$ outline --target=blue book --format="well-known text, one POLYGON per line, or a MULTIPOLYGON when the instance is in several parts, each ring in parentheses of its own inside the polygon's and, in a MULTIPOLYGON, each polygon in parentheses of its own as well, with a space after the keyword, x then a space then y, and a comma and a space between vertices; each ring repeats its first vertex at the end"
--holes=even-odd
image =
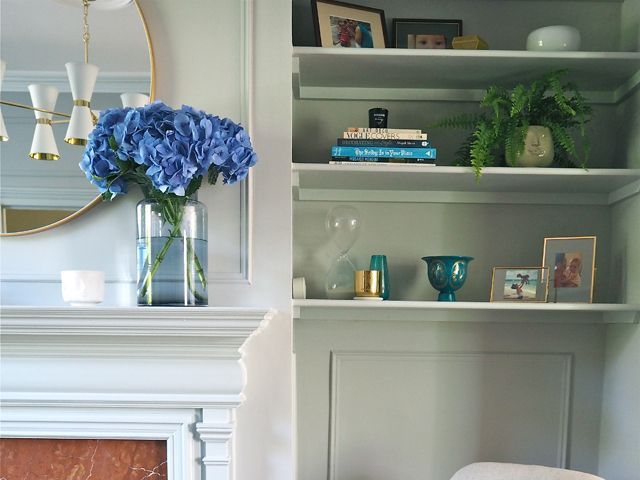
POLYGON ((426 140, 413 140, 391 139, 356 139, 338 138, 336 142, 338 146, 369 147, 413 148, 424 148, 429 147, 429 142, 426 140))
POLYGON ((334 157, 366 157, 389 158, 419 158, 436 159, 436 148, 407 148, 403 147, 399 148, 385 147, 363 147, 341 146, 333 145, 331 155, 334 157))

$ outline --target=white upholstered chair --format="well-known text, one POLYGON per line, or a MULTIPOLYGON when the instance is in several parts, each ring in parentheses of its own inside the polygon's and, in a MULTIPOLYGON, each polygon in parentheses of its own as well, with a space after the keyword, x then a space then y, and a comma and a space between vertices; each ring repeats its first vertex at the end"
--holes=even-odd
POLYGON ((480 463, 475 463, 465 466, 454 474, 451 480, 604 480, 603 478, 582 472, 542 466, 505 463, 482 462, 480 463))

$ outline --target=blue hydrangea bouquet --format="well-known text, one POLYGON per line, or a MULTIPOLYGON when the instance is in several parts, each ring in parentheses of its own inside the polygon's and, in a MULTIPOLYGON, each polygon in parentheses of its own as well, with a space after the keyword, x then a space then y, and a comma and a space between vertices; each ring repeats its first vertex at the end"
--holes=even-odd
MULTIPOLYGON (((157 202, 163 220, 169 224, 170 232, 165 241, 164 245, 153 259, 147 258, 146 278, 138 283, 138 298, 145 297, 153 279, 175 239, 179 238, 185 205, 201 186, 204 176, 213 185, 221 175, 224 184, 231 184, 243 180, 257 160, 248 135, 243 127, 226 118, 222 119, 187 106, 175 110, 160 101, 138 108, 116 108, 102 111, 95 127, 89 138, 80 166, 89 181, 98 187, 104 200, 111 200, 117 196, 126 193, 128 184, 132 182, 140 186, 146 199, 157 202)), ((206 275, 200 261, 190 252, 195 261, 197 274, 206 290, 206 275)))

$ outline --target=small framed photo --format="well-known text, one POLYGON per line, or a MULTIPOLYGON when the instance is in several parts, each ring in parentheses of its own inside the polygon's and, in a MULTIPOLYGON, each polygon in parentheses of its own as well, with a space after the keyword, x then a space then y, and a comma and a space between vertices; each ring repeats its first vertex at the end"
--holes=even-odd
POLYGON ((336 1, 328 0, 312 0, 312 10, 317 46, 326 47, 351 48, 386 48, 386 24, 383 10, 336 1))
POLYGON ((393 19, 393 46, 397 48, 420 49, 451 49, 453 37, 462 36, 462 20, 428 19, 393 19))
POLYGON ((596 236, 587 236, 585 237, 552 237, 544 239, 543 260, 543 265, 549 268, 550 272, 549 302, 581 302, 592 303, 595 273, 596 236))
POLYGON ((546 302, 548 289, 549 271, 548 267, 493 267, 492 284, 490 299, 491 302, 546 302))

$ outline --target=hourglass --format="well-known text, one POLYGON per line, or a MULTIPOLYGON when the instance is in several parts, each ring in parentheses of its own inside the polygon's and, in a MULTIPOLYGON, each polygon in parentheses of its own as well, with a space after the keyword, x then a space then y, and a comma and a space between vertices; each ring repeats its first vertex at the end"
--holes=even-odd
POLYGON ((325 228, 338 252, 338 254, 332 261, 325 278, 325 290, 328 299, 352 299, 354 295, 354 273, 356 269, 348 255, 349 251, 358 237, 360 226, 359 212, 355 207, 344 205, 339 205, 330 210, 325 219, 325 228))

